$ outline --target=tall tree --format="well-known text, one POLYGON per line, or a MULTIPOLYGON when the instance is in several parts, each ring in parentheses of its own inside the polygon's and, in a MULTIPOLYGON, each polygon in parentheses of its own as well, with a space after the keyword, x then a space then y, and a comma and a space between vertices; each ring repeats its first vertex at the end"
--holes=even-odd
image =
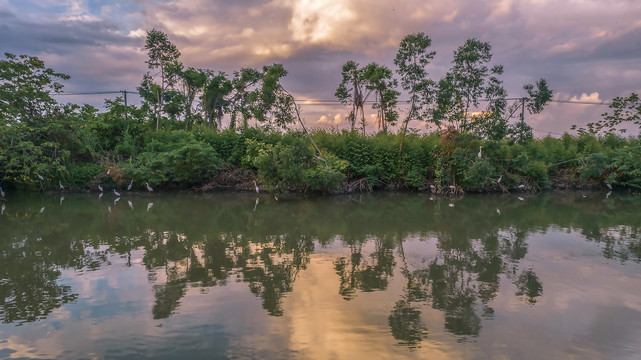
MULTIPOLYGON (((175 45, 169 41, 167 34, 153 28, 152 30, 147 32, 145 48, 148 52, 148 59, 146 62, 150 69, 160 68, 161 79, 159 99, 159 111, 164 111, 164 96, 166 88, 165 79, 168 64, 177 63, 180 56, 180 53, 175 45)), ((159 113, 157 113, 157 119, 156 130, 158 130, 159 122, 159 113)))
POLYGON ((193 105, 197 94, 203 91, 208 79, 208 70, 190 68, 182 72, 183 91, 185 104, 184 105, 186 127, 190 127, 194 122, 194 112, 193 105))
POLYGON ((363 125, 363 133, 365 128, 364 102, 365 102, 367 96, 362 95, 365 89, 365 85, 363 79, 363 71, 356 62, 350 60, 342 66, 342 79, 335 93, 340 102, 346 105, 351 105, 352 109, 348 117, 351 129, 351 131, 355 131, 356 122, 359 112, 360 112, 363 125))
POLYGON ((404 119, 402 130, 401 151, 409 120, 424 120, 429 114, 428 107, 433 101, 433 97, 435 84, 433 80, 429 79, 426 67, 434 57, 437 52, 428 50, 431 45, 431 39, 421 32, 408 35, 401 40, 394 62, 397 67, 396 71, 401 76, 401 86, 409 93, 410 99, 410 109, 405 120, 404 119))
POLYGON ((233 93, 229 100, 230 108, 230 128, 235 128, 237 125, 238 117, 240 116, 242 120, 242 124, 243 128, 248 128, 248 121, 251 117, 251 111, 249 107, 250 98, 255 90, 261 79, 261 74, 258 70, 251 68, 243 68, 239 71, 235 71, 232 79, 233 93))
POLYGON ((375 93, 376 99, 373 108, 377 110, 378 128, 379 131, 387 132, 389 126, 394 126, 398 117, 397 107, 399 92, 394 89, 397 87, 397 81, 393 78, 393 74, 391 70, 385 66, 374 63, 369 63, 363 70, 363 77, 367 89, 375 93))
POLYGON ((226 97, 230 94, 233 89, 231 81, 227 79, 224 73, 220 73, 209 80, 209 81, 205 88, 202 98, 207 121, 210 124, 214 124, 218 129, 222 129, 222 118, 227 102, 226 97))
POLYGON ((500 92, 498 85, 500 85, 496 76, 502 73, 502 66, 495 66, 490 69, 487 64, 492 60, 491 45, 487 42, 482 42, 475 38, 468 40, 454 51, 453 65, 446 75, 438 82, 436 108, 433 114, 433 120, 440 127, 443 121, 447 121, 460 130, 470 130, 469 120, 471 107, 478 107, 480 100, 490 92, 496 91, 500 92))

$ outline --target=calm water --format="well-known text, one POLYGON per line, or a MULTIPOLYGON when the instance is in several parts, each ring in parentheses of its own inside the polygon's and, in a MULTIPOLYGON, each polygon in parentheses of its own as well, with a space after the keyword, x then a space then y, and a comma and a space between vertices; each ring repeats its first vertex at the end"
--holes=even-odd
POLYGON ((201 359, 428 359, 640 359, 641 351, 641 197, 635 194, 585 193, 526 195, 524 202, 510 196, 473 195, 458 199, 434 198, 424 194, 384 194, 323 197, 282 196, 278 202, 269 194, 260 194, 258 204, 255 194, 124 194, 117 204, 109 192, 99 199, 97 194, 9 194, 0 221, 0 359, 32 358, 43 359, 201 359))

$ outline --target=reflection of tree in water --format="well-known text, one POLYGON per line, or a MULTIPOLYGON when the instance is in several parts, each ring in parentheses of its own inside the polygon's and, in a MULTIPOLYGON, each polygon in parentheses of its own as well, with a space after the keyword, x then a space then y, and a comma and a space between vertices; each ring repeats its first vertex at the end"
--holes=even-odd
POLYGON ((421 318, 421 312, 409 301, 402 299, 397 301, 388 319, 389 324, 393 337, 399 341, 399 344, 414 347, 418 345, 427 335, 427 328, 421 318))
MULTIPOLYGON (((527 246, 524 233, 514 230, 500 237, 497 233, 484 235, 480 240, 457 239, 450 233, 438 233, 437 255, 425 265, 411 270, 406 260, 402 242, 398 244, 398 252, 403 264, 401 271, 406 280, 403 296, 397 302, 389 317, 389 324, 393 335, 401 344, 417 347, 427 335, 427 328, 421 321, 419 308, 421 304, 430 304, 432 308, 443 311, 445 330, 458 337, 461 341, 478 336, 482 327, 481 317, 492 318, 494 311, 489 304, 496 296, 499 290, 501 275, 512 278, 518 269, 518 262, 527 254, 527 246)), ((526 302, 533 304, 542 293, 542 286, 533 270, 528 268, 513 280, 517 290, 515 295, 524 297, 526 302)))
POLYGON ((395 261, 393 253, 393 244, 389 242, 385 242, 374 238, 375 249, 371 255, 369 260, 363 256, 362 251, 363 245, 363 241, 358 241, 349 245, 350 251, 350 257, 339 257, 334 263, 334 268, 340 279, 340 287, 339 292, 345 300, 352 300, 356 295, 356 290, 367 292, 378 290, 386 290, 388 283, 388 278, 392 276, 395 261))
MULTIPOLYGON (((60 284, 60 269, 98 269, 114 255, 124 257, 130 267, 132 251, 141 251, 156 300, 152 310, 154 318, 166 318, 179 309, 180 302, 190 288, 197 287, 203 292, 214 286, 223 286, 230 280, 245 281, 270 315, 283 315, 282 300, 293 289, 298 273, 306 267, 315 242, 324 245, 339 237, 350 249, 350 255, 334 260, 334 268, 340 280, 340 294, 346 299, 353 299, 358 293, 386 289, 397 263, 405 281, 404 291, 388 317, 393 336, 404 344, 415 347, 428 332, 421 318, 421 307, 427 305, 444 313, 446 330, 462 339, 478 336, 484 318, 493 317, 491 301, 496 298, 501 278, 513 282, 516 296, 533 305, 544 290, 533 269, 521 269, 518 264, 528 252, 526 236, 553 226, 580 231, 587 240, 599 243, 606 258, 641 261, 641 229, 637 199, 609 199, 604 214, 604 200, 581 204, 556 195, 539 197, 525 203, 511 202, 503 208, 503 215, 493 217, 496 204, 486 205, 488 198, 466 197, 454 208, 438 208, 435 203, 419 196, 391 198, 365 197, 358 202, 329 200, 280 202, 277 210, 253 213, 253 197, 249 207, 243 200, 229 201, 214 210, 208 198, 186 199, 182 196, 164 206, 159 201, 149 213, 114 208, 112 213, 90 201, 78 201, 78 207, 65 207, 75 199, 69 196, 57 217, 39 216, 40 199, 28 209, 0 219, 4 237, 0 237, 0 308, 3 322, 35 321, 78 296, 67 286, 60 284), (437 254, 419 265, 405 262, 401 239, 406 239, 408 234, 421 234, 422 238, 437 237, 437 254)), ((260 206, 271 206, 261 200, 260 206)), ((59 207, 57 197, 52 202, 59 207)))
POLYGON ((0 242, 1 247, 0 252, 0 322, 5 323, 18 323, 31 322, 43 319, 55 309, 78 298, 78 294, 73 293, 71 287, 60 283, 60 264, 80 270, 84 269, 94 270, 107 261, 106 251, 96 250, 87 250, 89 243, 79 240, 73 240, 65 242, 49 241, 50 237, 39 237, 25 236, 21 242, 5 243, 0 242))
MULTIPOLYGON (((283 315, 282 300, 287 293, 292 291, 294 282, 299 271, 304 269, 309 260, 309 254, 314 250, 314 240, 308 237, 283 235, 277 236, 269 236, 261 241, 250 241, 247 236, 226 234, 204 239, 195 243, 185 236, 171 233, 164 233, 157 235, 151 235, 147 241, 144 262, 152 273, 164 268, 164 283, 153 285, 154 293, 156 299, 153 309, 154 318, 167 318, 178 308, 180 299, 185 295, 188 284, 204 288, 217 285, 225 285, 230 276, 235 275, 241 280, 249 284, 250 291, 261 298, 263 306, 271 316, 283 315)), ((153 274, 150 280, 158 281, 159 275, 153 274)))

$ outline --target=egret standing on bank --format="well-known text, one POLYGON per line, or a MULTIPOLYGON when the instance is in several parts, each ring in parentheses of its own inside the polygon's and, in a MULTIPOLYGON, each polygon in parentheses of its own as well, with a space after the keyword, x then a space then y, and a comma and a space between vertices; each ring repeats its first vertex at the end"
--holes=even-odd
POLYGON ((132 179, 129 185, 128 185, 127 189, 129 192, 132 188, 133 184, 133 180, 132 179))
POLYGON ((5 197, 5 193, 2 188, 1 186, 0 189, 0 197, 4 199, 5 197))
POLYGON ((255 187, 255 190, 258 194, 259 192, 259 188, 256 183, 256 181, 253 181, 253 183, 255 187))
POLYGON ((101 193, 103 192, 103 187, 99 184, 98 183, 98 188, 101 193))
POLYGON ((153 192, 153 188, 151 186, 150 187, 148 183, 146 183, 146 187, 149 192, 153 192))
POLYGON ((59 185, 60 189, 64 191, 65 188, 61 183, 60 179, 59 181, 59 185))
POLYGON ((482 146, 479 146, 479 151, 477 155, 477 156, 479 159, 482 158, 482 146))
POLYGON ((117 189, 113 189, 113 192, 115 196, 120 197, 120 193, 115 190, 117 189))

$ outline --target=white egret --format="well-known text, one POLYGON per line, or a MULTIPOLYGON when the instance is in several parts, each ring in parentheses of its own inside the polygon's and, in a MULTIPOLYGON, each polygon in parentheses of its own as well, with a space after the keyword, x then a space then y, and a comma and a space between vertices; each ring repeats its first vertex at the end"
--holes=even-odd
POLYGON ((120 199, 119 197, 117 198, 115 198, 113 203, 114 205, 115 206, 120 199))
POLYGON ((497 183, 500 183, 502 179, 502 173, 497 180, 497 183))
POLYGON ((147 212, 152 208, 154 204, 152 203, 154 202, 149 202, 147 206, 147 212))
POLYGON ((518 185, 519 190, 520 189, 522 189, 526 186, 523 184, 522 184, 518 185))
POLYGON ((151 186, 150 187, 148 183, 146 183, 146 187, 149 192, 153 192, 153 188, 151 186))
POLYGON ((518 197, 518 200, 523 201, 524 201, 524 198, 522 197, 518 197))
POLYGON ((98 199, 101 199, 103 197, 104 193, 101 192, 99 195, 98 199))
POLYGON ((44 205, 40 210, 40 213, 43 213, 45 209, 44 205))
POLYGON ((432 197, 430 197, 429 200, 432 201, 435 199, 432 197))
POLYGON ((477 155, 477 156, 479 159, 482 158, 482 146, 479 146, 479 151, 477 155))
POLYGON ((608 189, 612 190, 612 188, 611 184, 607 183, 606 182, 606 187, 607 185, 608 189))
POLYGON ((110 169, 108 169, 106 173, 106 175, 110 175, 110 169))
POLYGON ((433 185, 428 186, 431 188, 429 189, 435 189, 435 186, 433 185))
POLYGON ((454 203, 449 203, 449 207, 454 207, 455 206, 454 203))
POLYGON ((65 188, 62 184, 60 180, 59 181, 59 188, 64 191, 65 188))
POLYGON ((98 183, 98 188, 101 193, 103 192, 103 187, 99 184, 98 183))
POLYGON ((501 215, 500 209, 497 208, 496 211, 499 216, 501 215))
POLYGON ((279 200, 277 196, 275 195, 274 194, 274 198, 278 203, 279 200))
POLYGON ((253 181, 253 183, 255 187, 255 190, 258 194, 259 192, 259 188, 256 183, 256 181, 253 181))
POLYGON ((447 186, 450 188, 448 189, 455 189, 455 186, 451 185, 447 186))
POLYGON ((3 203, 0 209, 1 209, 0 214, 0 215, 4 215, 3 214, 6 208, 5 204, 3 203))
POLYGON ((120 193, 115 190, 117 189, 113 189, 113 192, 115 196, 120 197, 120 193))
POLYGON ((132 203, 129 199, 128 201, 128 206, 132 209, 130 210, 134 210, 134 208, 132 203))
POLYGON ((1 186, 0 189, 0 196, 1 198, 5 198, 5 193, 2 188, 1 186))
POLYGON ((129 185, 128 184, 127 190, 130 191, 132 189, 133 185, 133 181, 132 179, 129 185))
POLYGON ((44 180, 43 176, 39 175, 36 176, 42 181, 44 181, 44 180))
POLYGON ((108 212, 111 213, 112 209, 111 211, 111 206, 108 205, 108 212))

